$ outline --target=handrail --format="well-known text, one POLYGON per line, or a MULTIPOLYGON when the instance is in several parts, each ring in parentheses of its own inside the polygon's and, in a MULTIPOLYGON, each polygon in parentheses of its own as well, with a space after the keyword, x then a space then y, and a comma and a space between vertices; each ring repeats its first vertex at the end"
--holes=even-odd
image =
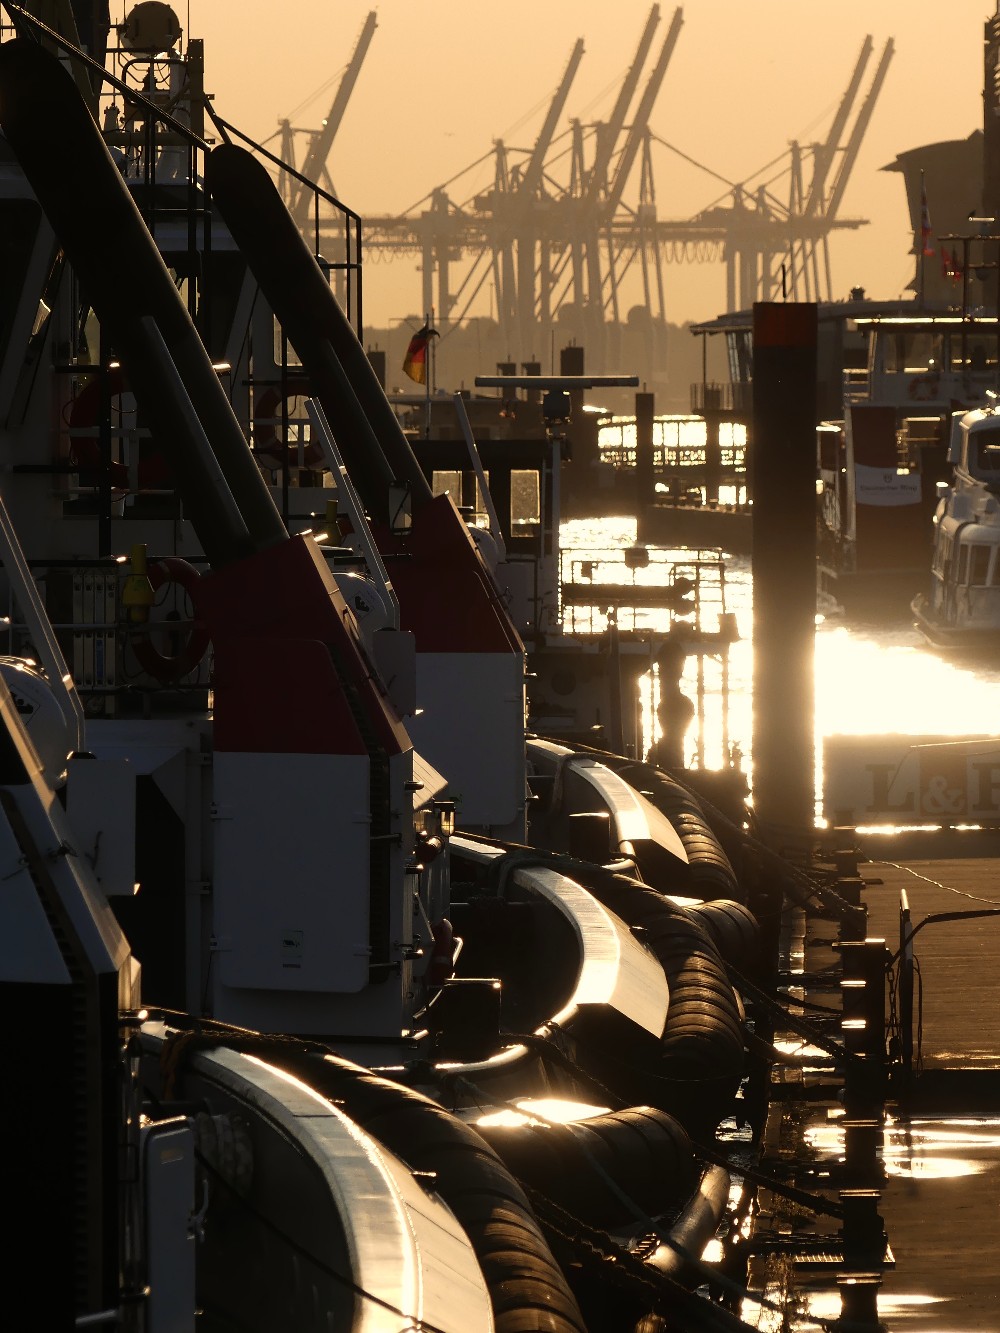
POLYGON ((105 82, 109 83, 131 101, 141 106, 150 113, 152 117, 163 122, 193 145, 207 152, 211 146, 187 126, 106 69, 106 67, 23 8, 6 0, 0 1, 10 13, 27 22, 54 43, 63 51, 98 73, 105 82))
POLYGON ((0 496, 0 559, 6 570, 37 650, 47 673, 48 680, 71 733, 74 751, 83 751, 85 740, 85 715, 79 695, 19 541, 5 504, 0 496))
POLYGON ((308 398, 305 406, 318 438, 328 468, 335 479, 338 497, 343 501, 372 577, 381 584, 390 604, 392 628, 399 629, 400 609, 398 598, 375 542, 359 496, 350 479, 321 403, 315 398, 308 398))
POLYGON ((362 221, 361 216, 335 196, 288 164, 282 159, 219 115, 209 102, 206 108, 211 119, 224 137, 232 134, 301 183, 307 185, 320 197, 360 225, 362 221))

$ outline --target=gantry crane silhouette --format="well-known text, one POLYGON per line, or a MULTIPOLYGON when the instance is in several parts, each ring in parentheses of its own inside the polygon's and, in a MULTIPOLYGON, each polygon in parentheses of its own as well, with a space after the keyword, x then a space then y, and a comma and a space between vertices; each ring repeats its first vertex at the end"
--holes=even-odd
MULTIPOLYGON (((690 219, 668 219, 658 216, 654 168, 660 149, 687 156, 652 128, 654 108, 682 31, 683 10, 675 9, 656 57, 642 81, 661 19, 659 4, 653 4, 607 120, 585 125, 576 118, 559 130, 573 81, 585 54, 582 39, 574 44, 535 141, 529 148, 514 148, 498 138, 492 145, 493 185, 459 201, 453 191, 465 174, 483 166, 484 156, 399 216, 364 216, 365 252, 415 256, 421 268, 420 310, 433 311, 439 325, 455 325, 483 306, 485 289, 508 347, 543 347, 557 319, 600 357, 607 329, 625 319, 663 323, 668 319, 664 262, 724 262, 727 310, 741 309, 762 298, 832 299, 829 241, 833 232, 865 226, 865 220, 840 214, 845 193, 893 55, 893 42, 887 40, 864 96, 858 101, 875 46, 867 35, 823 142, 804 145, 792 140, 786 153, 743 182, 726 182, 725 193, 690 219)), ((310 178, 330 180, 326 162, 376 25, 371 13, 344 71, 322 128, 312 133, 301 171, 310 178)), ((290 208, 305 228, 306 194, 289 175, 282 182, 290 208)), ((287 119, 283 124, 283 155, 294 165, 295 132, 287 119)))

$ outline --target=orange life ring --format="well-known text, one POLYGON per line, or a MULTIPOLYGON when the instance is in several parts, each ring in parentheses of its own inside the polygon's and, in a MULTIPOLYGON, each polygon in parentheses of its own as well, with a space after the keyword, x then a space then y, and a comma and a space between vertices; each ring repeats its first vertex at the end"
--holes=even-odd
MULTIPOLYGON (((68 424, 70 433, 69 459, 89 481, 92 474, 98 474, 102 464, 99 440, 92 435, 73 435, 74 431, 89 430, 99 425, 104 388, 99 374, 92 374, 69 406, 68 424)), ((165 489, 172 485, 169 468, 163 454, 157 449, 144 443, 140 449, 137 471, 138 489, 165 489)), ((108 396, 117 398, 128 389, 121 367, 111 367, 106 371, 108 396)), ((117 490, 127 490, 129 486, 129 469, 120 461, 112 460, 110 464, 111 485, 117 490)))
MULTIPOLYGON (((282 466, 283 452, 276 423, 281 419, 284 404, 292 404, 295 400, 308 394, 306 383, 297 381, 286 382, 284 386, 270 385, 263 388, 258 396, 255 389, 253 411, 253 451, 266 466, 276 470, 282 466)), ((303 460, 305 467, 313 470, 324 467, 323 452, 316 443, 305 444, 303 451, 303 460)), ((298 467, 298 444, 287 443, 283 451, 291 467, 298 467)), ((306 418, 294 418, 304 422, 306 418)))
MULTIPOLYGON (((195 670, 207 651, 211 637, 207 627, 197 621, 198 585, 201 577, 198 571, 186 561, 178 557, 165 557, 149 563, 147 575, 155 593, 168 583, 175 583, 186 592, 191 602, 195 620, 179 650, 173 654, 162 653, 153 645, 149 627, 133 639, 132 646, 137 662, 146 673, 163 684, 175 683, 195 670)), ((169 622, 158 622, 155 629, 169 632, 169 622)))

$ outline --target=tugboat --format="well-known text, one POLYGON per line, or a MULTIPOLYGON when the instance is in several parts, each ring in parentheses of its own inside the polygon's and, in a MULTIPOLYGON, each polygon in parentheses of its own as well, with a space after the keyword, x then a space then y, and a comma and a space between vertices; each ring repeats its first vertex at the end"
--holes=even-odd
POLYGON ((852 614, 865 618, 898 615, 908 607, 928 568, 930 523, 938 501, 939 487, 949 478, 948 451, 951 413, 980 404, 996 378, 995 319, 956 311, 871 310, 854 318, 855 327, 868 344, 867 369, 845 372, 843 421, 823 423, 818 430, 819 586, 852 614))
POLYGON ((725 855, 696 804, 672 784, 640 791, 597 757, 525 739, 523 642, 453 501, 432 494, 313 255, 285 228, 262 259, 244 229, 272 206, 268 174, 231 142, 208 154, 189 99, 197 85, 170 6, 145 2, 125 20, 126 70, 106 82, 128 111, 125 129, 45 46, 77 59, 75 46, 17 9, 20 37, 0 45, 1 207, 22 278, 2 333, 3 558, 10 652, 1 686, 4 982, 15 1057, 38 1109, 18 1119, 14 1187, 29 1213, 7 1258, 55 1324, 155 1329, 379 1328, 401 1320, 447 1330, 624 1328, 668 1312, 697 1329, 711 1310, 695 1292, 710 1273, 698 1257, 727 1209, 729 1174, 709 1150, 720 1119, 736 1114, 745 1061, 742 1009, 726 966, 752 967, 758 928, 725 855), (296 279, 272 289, 267 265, 296 279))
POLYGON ((993 652, 1000 643, 1000 423, 995 404, 953 418, 950 457, 954 470, 952 485, 942 488, 933 522, 934 540, 929 590, 914 597, 912 609, 919 629, 933 646, 946 651, 971 652, 993 652))

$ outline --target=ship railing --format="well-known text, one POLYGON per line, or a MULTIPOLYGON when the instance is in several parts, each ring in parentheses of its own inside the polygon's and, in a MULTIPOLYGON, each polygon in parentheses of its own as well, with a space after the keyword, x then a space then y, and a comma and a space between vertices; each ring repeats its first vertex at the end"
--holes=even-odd
MULTIPOLYGON (((58 48, 72 63, 83 67, 86 80, 99 75, 101 89, 93 109, 112 153, 117 159, 152 235, 169 224, 181 224, 182 244, 192 255, 200 249, 210 251, 213 216, 204 194, 204 160, 216 140, 205 136, 205 113, 225 143, 237 139, 269 164, 281 182, 294 181, 310 198, 309 225, 303 228, 318 263, 333 277, 341 304, 360 339, 362 332, 362 232, 360 215, 278 156, 222 118, 201 88, 200 69, 186 71, 186 82, 193 92, 176 103, 162 83, 164 69, 187 61, 187 57, 136 59, 136 54, 109 48, 108 55, 121 71, 117 75, 21 7, 16 8, 13 25, 4 25, 1 36, 28 34, 58 48), (321 254, 321 239, 333 240, 338 255, 331 260, 321 254), (157 87, 151 90, 140 72, 128 79, 131 68, 156 74, 157 87), (127 109, 127 121, 121 122, 117 107, 119 98, 127 109), (172 111, 159 104, 159 98, 169 102, 172 111)), ((202 311, 211 309, 212 301, 200 299, 201 284, 208 281, 206 267, 191 261, 186 285, 189 310, 199 323, 202 311)), ((199 329, 208 342, 209 330, 199 329)))
POLYGON ((869 372, 865 369, 849 368, 843 371, 842 388, 843 400, 845 404, 855 404, 868 401, 871 389, 869 372))
POLYGON ((738 416, 748 416, 752 409, 752 383, 748 381, 728 382, 697 382, 690 385, 690 401, 692 413, 699 415, 710 413, 723 413, 738 416))
MULTIPOLYGON (((701 416, 656 416, 653 427, 653 470, 656 475, 681 474, 688 470, 704 469, 709 463, 709 432, 707 423, 701 416)), ((634 417, 610 419, 600 427, 598 438, 599 457, 602 464, 617 469, 633 469, 636 464, 636 429, 634 417)), ((738 422, 720 423, 719 438, 714 464, 730 472, 743 471, 746 466, 746 450, 745 429, 738 422)))
POLYGON ((619 630, 639 632, 668 630, 680 621, 697 636, 715 628, 715 619, 726 614, 726 567, 721 551, 709 549, 681 553, 669 549, 638 545, 630 548, 573 549, 561 551, 559 581, 561 621, 565 632, 583 635, 602 634, 613 620, 619 630))

